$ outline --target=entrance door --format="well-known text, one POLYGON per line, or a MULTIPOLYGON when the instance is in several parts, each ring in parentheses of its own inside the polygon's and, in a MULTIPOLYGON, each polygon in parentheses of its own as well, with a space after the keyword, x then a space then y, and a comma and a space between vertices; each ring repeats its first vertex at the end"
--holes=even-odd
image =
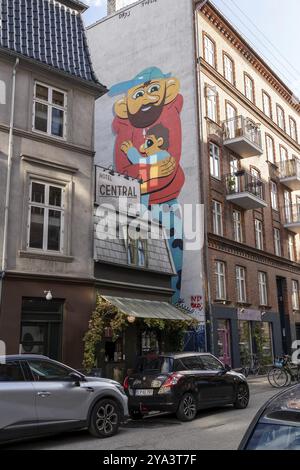
POLYGON ((61 345, 63 309, 64 301, 60 300, 56 300, 48 301, 44 299, 34 298, 23 298, 22 303, 22 315, 20 339, 20 352, 23 354, 39 354, 44 355, 56 360, 61 360, 61 345))
POLYGON ((223 363, 228 365, 231 366, 231 341, 230 322, 227 320, 218 320, 218 354, 219 358, 223 363))
POLYGON ((278 303, 280 319, 281 324, 282 338, 283 350, 284 354, 289 354, 291 345, 291 340, 290 321, 288 313, 285 308, 286 303, 285 301, 286 283, 286 279, 278 277, 276 278, 277 285, 277 289, 278 303))

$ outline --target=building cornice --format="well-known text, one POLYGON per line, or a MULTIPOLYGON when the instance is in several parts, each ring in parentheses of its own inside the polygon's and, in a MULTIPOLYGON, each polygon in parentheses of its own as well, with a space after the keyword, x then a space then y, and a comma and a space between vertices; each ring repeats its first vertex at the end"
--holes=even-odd
MULTIPOLYGON (((89 149, 85 147, 75 145, 59 139, 52 138, 48 136, 44 136, 44 135, 23 130, 15 127, 13 132, 15 136, 26 138, 26 139, 51 145, 51 146, 61 148, 69 151, 78 153, 86 155, 94 158, 95 152, 89 149)), ((8 135, 9 131, 9 126, 0 123, 0 131, 6 132, 8 135)))
POLYGON ((223 252, 227 254, 231 254, 237 257, 241 258, 246 259, 253 262, 267 265, 271 267, 290 272, 300 275, 300 264, 290 261, 285 258, 278 257, 267 252, 258 250, 254 248, 235 242, 232 240, 209 233, 208 236, 208 244, 209 248, 217 250, 223 252))
POLYGON ((278 126, 274 121, 264 114, 264 112, 253 103, 248 100, 238 89, 229 82, 213 67, 209 64, 202 58, 200 58, 200 67, 202 67, 212 80, 218 81, 218 86, 227 92, 232 94, 235 100, 239 101, 242 105, 248 108, 249 112, 257 114, 257 119, 259 119, 265 123, 269 127, 282 139, 288 142, 289 145, 294 148, 296 152, 300 153, 300 145, 278 126))
POLYGON ((210 22, 238 51, 260 74, 287 102, 297 112, 300 114, 300 105, 293 93, 256 52, 248 45, 244 39, 210 2, 206 2, 204 6, 198 8, 201 12, 210 22))
POLYGON ((138 284, 134 283, 130 283, 118 281, 114 281, 105 279, 96 279, 96 287, 98 288, 102 287, 117 288, 121 290, 131 291, 135 291, 152 292, 158 294, 170 295, 171 297, 174 293, 174 290, 170 288, 156 287, 157 286, 138 284))

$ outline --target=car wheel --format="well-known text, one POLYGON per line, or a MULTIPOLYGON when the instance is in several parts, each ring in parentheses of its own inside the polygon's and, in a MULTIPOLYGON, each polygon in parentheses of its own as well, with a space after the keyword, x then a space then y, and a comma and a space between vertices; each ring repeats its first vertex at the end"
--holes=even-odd
POLYGON ((249 403, 249 389, 247 385, 242 383, 243 384, 239 384, 236 395, 236 400, 234 404, 235 408, 238 409, 246 409, 249 403))
POLYGON ((177 418, 181 421, 191 421, 196 418, 197 410, 196 403, 195 399, 193 395, 189 393, 186 393, 182 398, 179 404, 179 406, 176 414, 177 418))
POLYGON ((121 417, 119 409, 117 404, 114 400, 110 399, 101 399, 94 407, 91 415, 89 429, 90 434, 95 437, 102 438, 107 438, 117 434, 120 425, 121 417))
POLYGON ((128 413, 130 414, 130 418, 133 420, 141 420, 143 418, 143 414, 138 410, 132 410, 128 413))

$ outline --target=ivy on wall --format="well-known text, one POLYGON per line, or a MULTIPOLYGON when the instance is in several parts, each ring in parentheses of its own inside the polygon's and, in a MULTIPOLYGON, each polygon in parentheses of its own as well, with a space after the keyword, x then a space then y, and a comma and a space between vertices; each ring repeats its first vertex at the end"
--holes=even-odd
MULTIPOLYGON (((97 347, 104 338, 104 333, 106 328, 112 329, 112 338, 114 342, 125 330, 130 324, 127 320, 127 315, 114 306, 98 294, 96 302, 96 307, 89 322, 88 330, 83 338, 84 344, 84 354, 83 367, 88 371, 97 366, 97 347)), ((167 338, 170 345, 174 351, 182 351, 185 332, 189 329, 197 326, 197 322, 193 319, 184 321, 157 319, 150 319, 137 319, 136 324, 142 329, 148 328, 159 331, 163 331, 167 338)))

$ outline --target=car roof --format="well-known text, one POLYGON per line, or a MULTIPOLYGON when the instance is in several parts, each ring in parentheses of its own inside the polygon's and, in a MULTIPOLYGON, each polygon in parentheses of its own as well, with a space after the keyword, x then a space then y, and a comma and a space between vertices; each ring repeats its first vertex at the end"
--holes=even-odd
POLYGON ((300 384, 298 384, 278 394, 269 401, 266 406, 261 416, 261 419, 266 420, 275 420, 278 422, 287 424, 292 422, 298 424, 300 427, 300 384))
POLYGON ((49 359, 49 357, 43 355, 25 354, 19 354, 15 355, 12 355, 0 356, 0 363, 4 363, 8 361, 24 360, 43 359, 49 359))
MULTIPOLYGON (((211 353, 207 353, 189 352, 170 352, 172 353, 167 353, 157 354, 158 357, 165 357, 177 359, 182 358, 200 356, 204 356, 211 355, 211 353)), ((141 357, 147 357, 146 353, 145 355, 141 357)))

